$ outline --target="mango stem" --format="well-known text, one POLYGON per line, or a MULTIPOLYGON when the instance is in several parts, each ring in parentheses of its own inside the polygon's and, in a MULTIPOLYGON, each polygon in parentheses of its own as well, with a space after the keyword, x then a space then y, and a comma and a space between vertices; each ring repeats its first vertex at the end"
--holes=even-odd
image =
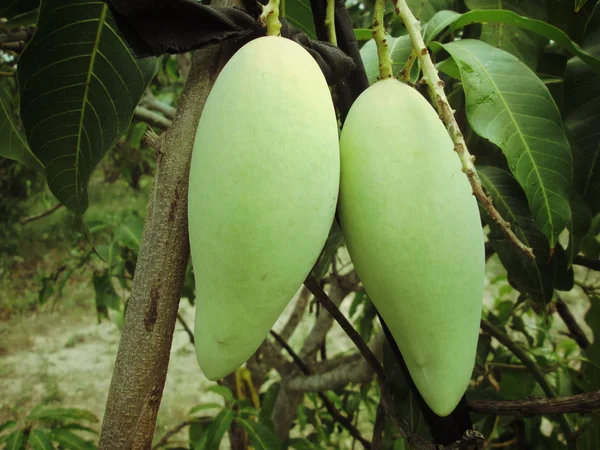
POLYGON ((373 31, 372 33, 376 44, 379 62, 380 79, 387 79, 393 77, 392 68, 392 60, 390 56, 386 37, 386 33, 384 25, 384 15, 385 5, 387 0, 376 0, 374 8, 373 31))
POLYGON ((268 4, 263 6, 263 12, 259 18, 260 22, 266 25, 267 29, 267 35, 272 36, 279 36, 281 28, 281 23, 279 19, 279 0, 269 0, 268 4))

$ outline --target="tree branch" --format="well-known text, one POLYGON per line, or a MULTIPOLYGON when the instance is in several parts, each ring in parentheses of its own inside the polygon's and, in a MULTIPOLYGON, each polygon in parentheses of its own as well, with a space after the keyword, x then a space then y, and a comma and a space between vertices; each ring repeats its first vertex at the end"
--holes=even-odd
POLYGON ((138 120, 145 122, 154 127, 164 130, 166 130, 170 128, 172 124, 171 120, 165 117, 150 110, 143 106, 136 106, 134 113, 134 117, 138 120))
POLYGON ((312 275, 308 275, 304 283, 306 286, 321 304, 338 323, 357 347, 360 352, 371 367, 379 379, 383 381, 385 378, 385 374, 383 368, 371 350, 367 345, 360 335, 322 289, 312 275))
POLYGON ((61 203, 55 205, 49 209, 37 215, 24 218, 20 220, 20 225, 24 225, 33 221, 46 217, 50 215, 62 207, 64 205, 61 203))
POLYGON ((224 44, 197 51, 179 106, 176 117, 161 143, 157 159, 157 171, 149 201, 132 289, 107 401, 106 409, 100 437, 99 449, 150 449, 167 372, 178 307, 189 255, 187 220, 187 197, 190 162, 197 125, 206 99, 218 74, 233 51, 233 47, 224 44))
POLYGON ((454 144, 454 149, 462 162, 462 170, 467 176, 476 197, 485 208, 492 218, 501 228, 509 241, 531 259, 535 258, 533 251, 519 240, 510 227, 510 223, 503 219, 501 215, 492 203, 492 199, 484 191, 473 162, 474 158, 468 151, 465 141, 444 91, 444 82, 439 78, 437 70, 424 43, 420 30, 420 23, 412 13, 405 0, 396 0, 396 14, 400 16, 412 41, 413 47, 419 59, 423 73, 423 77, 429 86, 435 98, 434 102, 454 144))
POLYGON ((177 315, 177 319, 180 323, 188 335, 191 344, 194 345, 195 343, 195 338, 193 332, 190 327, 189 327, 180 313, 178 311, 177 315))
POLYGON ((180 431, 184 428, 193 424, 198 423, 206 423, 211 421, 213 419, 210 417, 198 417, 200 418, 185 421, 168 430, 165 434, 156 444, 152 446, 152 450, 156 450, 166 445, 169 439, 180 431))
POLYGON ((587 348, 590 344, 590 342, 582 328, 579 325, 566 304, 562 299, 557 292, 555 292, 556 300, 556 310, 569 330, 571 337, 575 340, 579 347, 583 349, 587 348))
POLYGON ((290 339, 301 320, 308 305, 308 301, 310 297, 310 292, 303 285, 297 297, 296 303, 294 309, 283 328, 280 332, 281 337, 286 341, 290 339))
POLYGON ((573 264, 579 265, 596 271, 600 271, 600 260, 594 259, 586 258, 582 256, 575 256, 574 261, 573 259, 573 264))
POLYGON ((472 400, 468 401, 469 409, 474 412, 486 414, 526 417, 572 413, 581 413, 585 414, 592 413, 600 409, 600 391, 594 391, 567 397, 555 398, 532 398, 523 400, 509 401, 479 400, 472 400))
MULTIPOLYGON (((545 377, 543 373, 534 361, 528 356, 526 352, 519 347, 511 340, 509 336, 496 328, 486 320, 481 319, 481 328, 497 340, 513 353, 530 371, 548 398, 553 398, 557 397, 552 387, 545 377)), ((568 444, 570 448, 575 448, 575 434, 569 421, 565 415, 559 415, 558 419, 568 444)))
MULTIPOLYGON (((358 429, 353 425, 349 419, 340 412, 326 394, 322 392, 318 392, 319 397, 321 398, 326 408, 333 418, 349 431, 351 435, 355 438, 367 449, 371 449, 371 443, 363 437, 358 429)), ((311 371, 309 367, 277 333, 271 330, 271 334, 290 355, 296 364, 305 375, 310 375, 311 371)))

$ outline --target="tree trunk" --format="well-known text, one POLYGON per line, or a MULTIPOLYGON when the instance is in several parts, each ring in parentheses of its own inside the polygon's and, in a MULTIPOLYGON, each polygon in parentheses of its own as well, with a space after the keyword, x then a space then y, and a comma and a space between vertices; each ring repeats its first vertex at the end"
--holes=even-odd
POLYGON ((187 197, 190 162, 197 125, 206 99, 219 72, 232 53, 232 48, 225 46, 215 46, 196 52, 175 118, 170 129, 159 139, 156 176, 149 200, 139 256, 113 375, 108 396, 99 447, 102 450, 150 449, 166 377, 178 307, 189 254, 187 222, 187 197))

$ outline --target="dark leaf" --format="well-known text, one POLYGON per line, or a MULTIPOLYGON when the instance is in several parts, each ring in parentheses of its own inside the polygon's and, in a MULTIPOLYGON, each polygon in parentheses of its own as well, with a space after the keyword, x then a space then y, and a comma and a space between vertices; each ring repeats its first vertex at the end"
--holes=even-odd
POLYGON ((234 410, 227 408, 225 408, 215 417, 209 426, 206 431, 206 450, 217 450, 220 448, 220 444, 224 435, 227 431, 233 420, 234 416, 234 410))
POLYGON ((112 284, 112 278, 106 269, 105 271, 100 274, 94 274, 93 279, 93 283, 95 291, 95 296, 96 308, 106 307, 119 312, 122 308, 120 296, 116 292, 112 284))
POLYGON ((11 18, 15 16, 34 10, 39 6, 40 0, 0 0, 0 17, 7 18, 11 18))
POLYGON ((41 407, 40 408, 36 408, 27 416, 28 420, 34 420, 58 422, 63 422, 67 420, 88 421, 86 422, 98 423, 98 418, 93 413, 85 409, 73 408, 57 408, 53 409, 41 407))
POLYGON ((17 73, 21 100, 21 116, 30 148, 45 167, 49 186, 54 195, 73 212, 82 214, 88 207, 88 184, 92 171, 105 154, 127 130, 136 105, 154 74, 156 63, 154 59, 136 60, 116 30, 116 26, 105 4, 88 0, 74 3, 66 0, 42 0, 36 32, 21 56, 17 73))
POLYGON ((59 443, 64 449, 69 450, 96 450, 96 447, 90 442, 83 439, 77 435, 65 429, 60 428, 58 429, 54 429, 51 434, 52 441, 59 443))

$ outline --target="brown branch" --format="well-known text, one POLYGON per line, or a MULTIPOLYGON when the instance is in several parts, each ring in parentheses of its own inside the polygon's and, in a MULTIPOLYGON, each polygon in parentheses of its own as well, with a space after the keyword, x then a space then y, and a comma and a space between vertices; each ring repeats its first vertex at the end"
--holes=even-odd
POLYGON ((195 343, 195 338, 193 332, 189 326, 187 324, 184 319, 178 311, 177 315, 177 319, 180 323, 188 335, 190 341, 193 346, 195 343))
POLYGON ((596 271, 600 271, 600 260, 587 258, 580 256, 575 256, 574 261, 573 259, 573 264, 579 265, 596 271))
POLYGON ((310 291, 303 286, 299 293, 297 297, 296 303, 292 312, 283 328, 280 332, 281 337, 285 340, 289 340, 292 335, 303 317, 305 311, 307 307, 310 296, 310 291))
MULTIPOLYGON (((362 444, 364 448, 371 449, 371 443, 363 437, 358 429, 353 425, 351 421, 338 410, 326 394, 322 392, 318 392, 319 397, 321 398, 326 408, 333 418, 337 421, 350 432, 350 434, 362 444)), ((295 363, 305 375, 310 375, 311 371, 308 366, 281 337, 271 329, 271 334, 288 353, 291 356, 295 363)))
POLYGON ((45 211, 40 214, 33 216, 24 218, 20 220, 20 225, 24 225, 33 221, 46 217, 50 215, 59 209, 64 205, 60 203, 58 203, 49 209, 45 211))
POLYGON ((543 397, 512 401, 476 400, 468 400, 468 405, 470 410, 477 413, 523 417, 531 417, 535 416, 574 413, 588 414, 600 410, 600 391, 594 391, 567 397, 555 398, 549 398, 543 397))
POLYGON ((154 127, 165 130, 169 129, 172 125, 172 121, 165 117, 150 110, 143 106, 136 106, 134 113, 134 117, 138 120, 149 124, 154 127))
POLYGON ((166 379, 179 303, 189 255, 189 246, 187 224, 187 197, 190 162, 197 125, 206 99, 219 72, 235 49, 225 44, 198 50, 178 107, 177 116, 162 140, 158 155, 156 175, 148 205, 137 265, 109 392, 100 438, 99 449, 146 449, 151 447, 158 412, 166 379))
POLYGON ((583 350, 591 344, 585 333, 578 323, 566 304, 559 295, 558 293, 555 293, 556 299, 556 310, 569 330, 570 335, 583 350))
POLYGON ((313 276, 309 274, 304 283, 315 297, 338 323, 350 338, 371 367, 377 376, 382 382, 385 378, 385 374, 383 368, 371 350, 359 334, 323 290, 313 276))
POLYGON ((24 42, 28 41, 31 37, 33 33, 33 27, 32 29, 17 31, 12 33, 8 33, 0 35, 0 43, 3 44, 7 43, 24 42))
POLYGON ((205 423, 209 422, 214 418, 210 417, 200 417, 195 419, 184 421, 167 431, 163 437, 154 445, 152 446, 152 450, 156 450, 167 444, 168 440, 184 428, 193 424, 200 423, 205 423))

